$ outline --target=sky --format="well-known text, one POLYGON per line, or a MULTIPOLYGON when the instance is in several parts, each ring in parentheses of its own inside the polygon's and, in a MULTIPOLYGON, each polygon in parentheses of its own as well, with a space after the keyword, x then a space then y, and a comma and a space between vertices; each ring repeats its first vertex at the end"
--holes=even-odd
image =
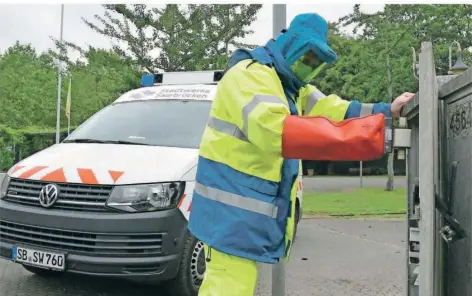
MULTIPOLYGON (((22 43, 31 43, 39 52, 55 47, 50 37, 51 35, 58 39, 60 34, 60 17, 61 9, 60 4, 0 4, 0 28, 5 28, 0 35, 0 52, 4 51, 18 40, 22 43)), ((64 10, 63 38, 82 47, 89 45, 100 48, 110 48, 112 43, 106 38, 86 26, 81 19, 93 20, 95 14, 103 15, 104 9, 98 4, 66 4, 64 10)), ((355 3, 350 4, 342 3, 334 4, 287 4, 287 20, 288 24, 297 14, 308 12, 316 12, 329 21, 336 21, 341 17, 351 12, 355 3)), ((272 36, 272 4, 264 4, 257 16, 257 20, 251 26, 255 33, 243 39, 245 43, 254 44, 264 43, 272 36)), ((361 10, 367 13, 374 13, 383 9, 384 4, 361 4, 361 10)))

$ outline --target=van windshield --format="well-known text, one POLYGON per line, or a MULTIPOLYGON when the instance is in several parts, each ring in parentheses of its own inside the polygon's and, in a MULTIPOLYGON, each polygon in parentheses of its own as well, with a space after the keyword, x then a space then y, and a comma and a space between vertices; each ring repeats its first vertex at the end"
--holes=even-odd
POLYGON ((189 148, 198 148, 206 125, 208 121, 211 105, 211 101, 204 101, 158 100, 121 103, 108 106, 95 114, 66 138, 63 143, 79 142, 100 143, 132 144, 189 148))

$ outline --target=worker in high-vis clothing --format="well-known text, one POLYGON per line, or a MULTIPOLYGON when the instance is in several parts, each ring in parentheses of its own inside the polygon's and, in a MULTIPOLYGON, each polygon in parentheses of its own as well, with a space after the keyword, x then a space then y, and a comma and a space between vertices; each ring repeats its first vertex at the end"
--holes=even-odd
POLYGON ((275 264, 282 259, 288 260, 293 241, 297 184, 301 168, 301 159, 316 160, 368 160, 381 158, 384 154, 385 118, 399 116, 401 107, 413 97, 413 93, 404 93, 391 104, 380 103, 368 104, 344 100, 336 95, 325 95, 310 83, 326 65, 331 64, 337 59, 336 54, 327 44, 328 24, 322 17, 313 13, 297 15, 287 30, 283 30, 279 36, 265 45, 252 50, 239 49, 231 57, 228 69, 219 83, 207 126, 202 137, 189 225, 190 232, 205 244, 206 272, 199 292, 199 296, 253 296, 257 280, 257 262, 275 264))

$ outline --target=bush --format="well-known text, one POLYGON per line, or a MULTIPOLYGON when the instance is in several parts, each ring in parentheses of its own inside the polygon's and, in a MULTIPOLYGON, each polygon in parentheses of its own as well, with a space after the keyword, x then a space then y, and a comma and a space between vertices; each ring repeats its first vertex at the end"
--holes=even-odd
MULTIPOLYGON (((20 130, 16 130, 0 125, 0 171, 5 171, 22 159, 23 159, 52 145, 55 143, 55 129, 46 128, 32 127, 20 130)), ((60 136, 62 141, 67 135, 67 129, 62 129, 60 136)), ((71 127, 71 131, 75 130, 71 127)))
POLYGON ((14 163, 15 157, 16 146, 22 142, 22 135, 17 131, 12 129, 5 126, 0 125, 0 171, 4 171, 8 169, 14 163))

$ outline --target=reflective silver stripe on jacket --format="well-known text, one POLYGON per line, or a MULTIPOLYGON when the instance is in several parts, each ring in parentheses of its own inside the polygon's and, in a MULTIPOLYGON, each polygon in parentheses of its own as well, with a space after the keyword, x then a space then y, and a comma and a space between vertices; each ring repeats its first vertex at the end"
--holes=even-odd
POLYGON ((195 192, 201 196, 228 205, 249 211, 261 214, 272 218, 276 218, 277 214, 278 207, 270 203, 265 202, 251 198, 235 194, 203 185, 196 181, 195 186, 195 192))
POLYGON ((249 142, 248 137, 248 118, 250 113, 255 109, 258 104, 262 102, 275 103, 280 103, 287 106, 283 100, 275 96, 265 95, 256 95, 249 103, 245 105, 242 111, 243 121, 243 130, 239 129, 239 128, 236 124, 219 119, 214 117, 210 117, 207 126, 212 128, 217 131, 225 134, 239 139, 243 141, 249 142))
POLYGON ((368 103, 363 103, 361 104, 360 117, 371 115, 373 111, 373 108, 374 104, 368 103))
POLYGON ((309 115, 319 100, 327 96, 317 89, 316 89, 308 95, 306 104, 305 109, 305 115, 309 115))
POLYGON ((238 127, 237 125, 220 119, 214 117, 210 117, 207 125, 217 131, 233 137, 235 137, 243 141, 249 142, 248 141, 246 137, 238 127))
POLYGON ((248 118, 250 113, 256 108, 258 104, 263 102, 268 103, 276 103, 282 104, 288 107, 286 103, 280 98, 276 96, 268 95, 255 95, 251 101, 243 107, 242 111, 243 123, 242 133, 248 138, 248 118))

